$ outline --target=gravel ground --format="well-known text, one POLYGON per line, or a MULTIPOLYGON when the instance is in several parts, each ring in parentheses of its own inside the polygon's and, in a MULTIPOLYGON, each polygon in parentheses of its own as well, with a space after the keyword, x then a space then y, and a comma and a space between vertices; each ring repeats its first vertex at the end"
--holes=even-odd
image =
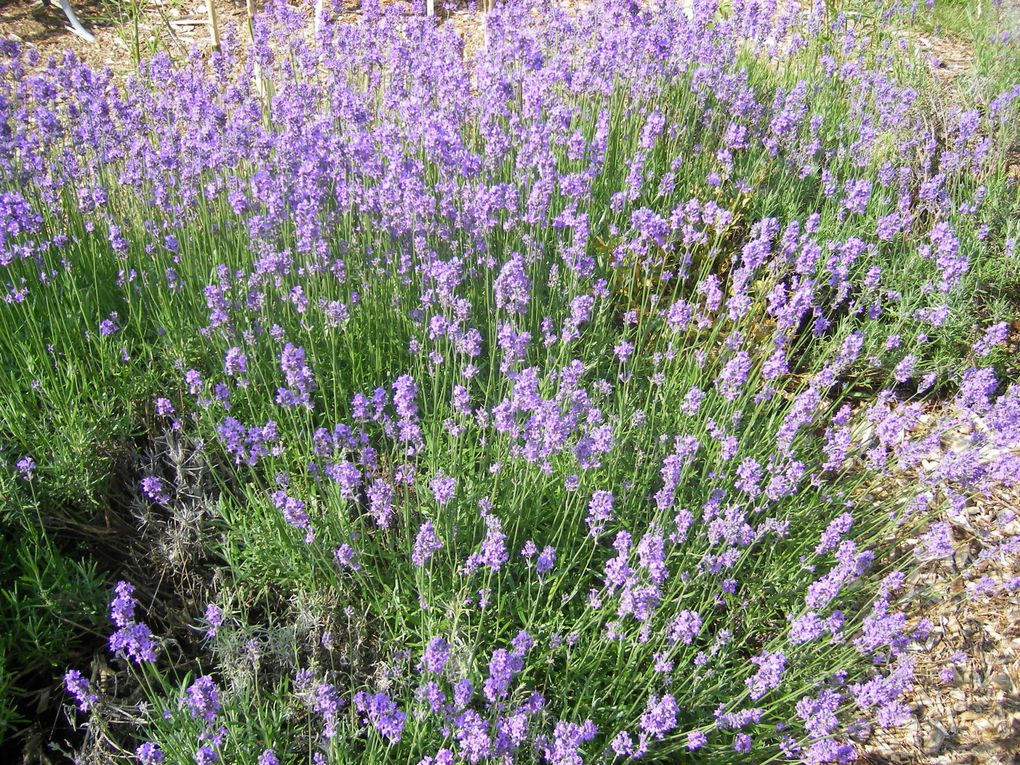
MULTIPOLYGON (((1020 762, 1020 591, 999 587, 990 594, 986 589, 1020 577, 1020 557, 1015 550, 1020 536, 1020 486, 971 500, 962 510, 945 513, 944 520, 951 525, 956 553, 951 560, 927 560, 909 583, 915 597, 910 619, 915 623, 928 618, 933 628, 925 643, 914 646, 918 684, 908 700, 916 717, 904 727, 884 733, 871 743, 864 762, 939 765, 1012 765, 1020 762)), ((946 453, 963 451, 968 445, 970 433, 959 431, 943 441, 946 453)), ((920 540, 904 540, 907 547, 920 547, 920 540)), ((995 454, 990 447, 981 456, 990 460, 995 454)), ((913 481, 912 475, 902 475, 898 480, 913 481)), ((933 459, 920 467, 934 469, 933 459)))

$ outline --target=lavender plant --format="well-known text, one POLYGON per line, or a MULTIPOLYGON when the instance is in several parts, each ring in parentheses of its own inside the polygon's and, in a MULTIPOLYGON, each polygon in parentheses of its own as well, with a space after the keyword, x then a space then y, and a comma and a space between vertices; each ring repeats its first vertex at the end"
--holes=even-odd
POLYGON ((597 2, 579 11, 534 0, 499 6, 487 17, 487 44, 468 62, 460 38, 432 18, 366 2, 359 20, 324 22, 313 36, 307 15, 281 2, 255 20, 250 46, 235 29, 215 53, 178 62, 157 54, 123 83, 67 57, 47 64, 5 42, 0 75, 0 247, 7 301, 0 308, 3 442, 42 473, 62 448, 36 440, 47 420, 77 412, 82 388, 135 408, 146 431, 183 434, 202 449, 213 486, 200 503, 157 461, 132 480, 149 518, 178 529, 205 522, 209 589, 175 593, 197 602, 191 650, 131 582, 117 582, 107 647, 138 687, 142 702, 103 694, 73 667, 64 680, 80 710, 116 732, 109 740, 140 763, 449 762, 853 762, 873 731, 907 721, 913 647, 928 628, 908 618, 909 537, 923 537, 928 554, 951 558, 953 541, 939 513, 1018 476, 1020 395, 1006 351, 1016 303, 987 301, 988 285, 1017 284, 1017 178, 1009 173, 1020 85, 933 125, 918 95, 926 71, 889 36, 908 11, 884 6, 875 18, 757 2, 597 2), (967 428, 967 447, 945 450, 943 438, 967 428))

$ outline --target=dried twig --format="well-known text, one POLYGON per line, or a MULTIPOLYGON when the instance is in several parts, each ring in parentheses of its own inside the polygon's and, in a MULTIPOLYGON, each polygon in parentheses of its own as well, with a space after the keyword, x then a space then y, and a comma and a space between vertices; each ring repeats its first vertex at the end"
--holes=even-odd
POLYGON ((161 18, 164 22, 171 37, 174 41, 183 51, 187 51, 187 47, 179 37, 174 29, 170 19, 166 14, 161 4, 157 4, 156 7, 161 18))

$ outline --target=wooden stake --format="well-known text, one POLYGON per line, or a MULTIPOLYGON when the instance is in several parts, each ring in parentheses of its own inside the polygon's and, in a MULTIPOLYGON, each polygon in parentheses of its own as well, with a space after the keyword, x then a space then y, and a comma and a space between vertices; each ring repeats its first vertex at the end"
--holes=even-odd
MULTIPOLYGON (((267 101, 267 95, 265 83, 263 79, 260 66, 254 56, 254 51, 252 51, 253 63, 253 69, 256 91, 264 108, 267 101)), ((255 41, 253 0, 246 0, 246 12, 251 41, 253 46, 255 41)))
POLYGON ((494 0, 481 0, 483 16, 483 47, 488 48, 489 39, 488 20, 484 17, 493 7, 494 0))
POLYGON ((208 12, 210 32, 212 44, 215 49, 220 48, 220 32, 218 22, 218 17, 215 5, 214 0, 206 0, 208 12))

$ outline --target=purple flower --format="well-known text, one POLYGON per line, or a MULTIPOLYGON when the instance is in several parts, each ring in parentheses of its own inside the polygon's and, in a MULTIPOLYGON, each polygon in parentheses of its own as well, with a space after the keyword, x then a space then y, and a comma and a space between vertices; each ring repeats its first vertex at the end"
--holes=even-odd
POLYGON ((380 528, 388 528, 395 511, 393 505, 394 493, 393 486, 383 479, 375 479, 366 491, 369 501, 369 511, 380 528))
POLYGON ((671 643, 681 642, 686 645, 690 645, 700 632, 702 625, 702 620, 696 611, 684 610, 669 624, 666 634, 667 641, 671 643))
POLYGON ((815 555, 822 555, 831 550, 836 549, 842 540, 843 536, 848 532, 853 523, 853 516, 849 513, 843 513, 831 522, 821 536, 820 540, 815 549, 815 555))
POLYGON ((688 391, 680 405, 680 410, 688 416, 692 416, 696 414, 706 394, 696 386, 692 386, 688 391))
POLYGON ((455 723, 456 734, 460 756, 473 765, 489 756, 492 744, 488 731, 488 726, 478 713, 473 710, 466 710, 456 718, 455 723))
POLYGON ((699 749, 707 744, 707 736, 705 732, 701 731, 693 731, 688 734, 687 741, 687 750, 694 751, 699 749))
POLYGON ((456 759, 453 751, 449 749, 444 748, 437 751, 435 756, 426 757, 419 761, 418 765, 455 765, 456 759))
POLYGON ((473 685, 469 679, 465 678, 456 683, 454 687, 454 704, 456 709, 464 709, 470 702, 474 694, 474 689, 473 685))
POLYGON ((337 727, 339 720, 339 713, 343 704, 334 686, 327 683, 320 683, 315 689, 313 694, 312 705, 313 710, 323 718, 323 735, 328 739, 334 738, 337 734, 337 727))
POLYGON ((553 741, 545 746, 543 753, 547 760, 554 765, 583 765, 584 760, 578 750, 585 743, 595 738, 597 731, 596 725, 590 720, 586 720, 583 724, 579 724, 562 721, 557 722, 554 728, 553 741))
POLYGON ((808 611, 793 621, 790 630, 790 639, 793 644, 797 645, 812 641, 822 635, 825 630, 825 624, 815 611, 808 611))
POLYGON ((273 749, 266 749, 259 757, 256 765, 280 765, 278 757, 273 749))
POLYGON ((761 466, 756 459, 749 457, 743 460, 737 471, 738 480, 735 484, 736 488, 746 493, 752 500, 759 495, 759 485, 762 479, 763 473, 761 466))
POLYGON ((327 465, 322 471, 339 486, 341 498, 351 501, 356 501, 362 484, 362 473, 354 463, 344 460, 337 464, 327 465))
POLYGON ((197 719, 201 719, 209 723, 213 722, 220 710, 221 706, 218 687, 210 676, 204 675, 195 680, 187 689, 184 701, 192 717, 197 719))
POLYGON ((310 368, 306 365, 306 356, 303 348, 287 342, 282 352, 279 366, 284 373, 288 388, 278 388, 276 402, 287 408, 303 406, 309 409, 315 407, 311 397, 316 387, 316 382, 310 368))
POLYGON ((643 731, 654 739, 662 739, 677 726, 676 717, 678 709, 674 697, 670 695, 664 695, 658 698, 653 695, 649 697, 646 708, 640 719, 640 724, 643 731))
POLYGON ((109 647, 112 652, 122 651, 133 661, 139 664, 144 661, 155 661, 155 641, 149 627, 143 623, 135 621, 135 610, 137 603, 133 596, 134 586, 121 580, 115 587, 115 597, 110 606, 110 618, 119 629, 109 637, 109 647))
POLYGON ((224 616, 222 609, 213 603, 208 603, 205 612, 205 619, 208 624, 205 635, 209 638, 214 638, 223 622, 224 616))
POLYGON ((494 572, 499 571, 503 564, 508 560, 509 556, 506 545, 506 537, 502 530, 502 524, 498 518, 493 515, 487 513, 482 516, 486 527, 486 535, 479 551, 470 555, 465 563, 466 571, 471 572, 482 566, 488 567, 494 572))
POLYGON ((170 503, 170 498, 160 478, 156 476, 147 476, 141 480, 141 488, 143 493, 150 499, 158 503, 164 505, 170 503))
POLYGON ((814 697, 805 696, 797 702, 796 711, 799 718, 805 722, 805 727, 809 735, 814 738, 824 738, 834 732, 839 727, 839 721, 837 715, 843 696, 832 689, 826 689, 814 697))
POLYGON ((248 362, 246 354, 238 347, 232 347, 225 353, 224 365, 225 371, 228 375, 236 377, 242 377, 247 373, 248 367, 248 362))
POLYGON ((419 568, 425 565, 435 552, 443 548, 444 544, 436 533, 435 528, 431 521, 425 521, 420 527, 416 537, 411 557, 412 563, 419 568))
POLYGON ((113 250, 120 255, 126 254, 129 244, 124 237, 120 226, 113 224, 109 224, 108 239, 113 250))
POLYGON ((920 252, 921 256, 930 260, 934 260, 942 279, 939 284, 940 290, 947 292, 953 287, 957 285, 969 268, 968 258, 960 252, 960 244, 951 226, 946 221, 940 221, 934 226, 929 234, 931 245, 922 245, 920 252))
POLYGON ((752 740, 751 736, 745 733, 738 733, 735 737, 733 746, 734 752, 745 754, 750 753, 752 746, 752 740))
POLYGON ((612 740, 610 746, 613 752, 619 757, 627 757, 634 753, 635 749, 633 739, 627 731, 620 731, 612 740))
POLYGON ((417 420, 417 406, 415 401, 418 389, 415 381, 409 375, 403 375, 396 380, 393 385, 393 403, 399 417, 404 420, 413 421, 417 420))
POLYGON ((999 384, 993 368, 982 368, 980 369, 970 369, 964 372, 957 399, 957 403, 962 409, 971 411, 980 414, 987 410, 991 405, 991 398, 999 384))
POLYGON ((196 765, 213 765, 219 761, 219 755, 213 746, 207 745, 202 745, 196 752, 194 756, 196 765))
POLYGON ((454 497, 457 481, 453 478, 440 471, 431 479, 430 486, 436 503, 443 506, 449 503, 454 497))
POLYGON ((275 422, 270 420, 263 426, 253 426, 247 429, 240 421, 228 416, 217 428, 218 433, 226 451, 234 456, 236 464, 247 464, 252 467, 263 457, 269 455, 278 456, 281 452, 278 429, 275 422))
POLYGON ((622 364, 626 363, 629 358, 632 354, 634 349, 634 345, 626 340, 621 340, 614 348, 614 354, 622 364))
POLYGON ((897 365, 893 371, 893 379, 897 382, 902 384, 907 382, 913 374, 914 368, 917 362, 917 357, 913 354, 907 354, 897 365))
POLYGON ((100 322, 99 327, 99 333, 103 336, 110 336, 119 331, 119 327, 116 322, 120 319, 116 313, 111 313, 109 318, 100 322))
POLYGON ((517 314, 522 315, 526 313, 531 291, 531 283, 527 276, 523 259, 518 253, 514 253, 511 257, 502 267, 493 285, 496 304, 498 308, 517 314))
POLYGON ((1004 342, 1008 335, 1009 325, 1005 322, 1001 322, 989 327, 982 338, 974 345, 974 351, 980 357, 984 357, 990 354, 994 347, 1004 342))
POLYGON ((618 531, 612 547, 618 552, 616 557, 608 560, 604 567, 604 576, 606 584, 610 591, 614 591, 625 586, 632 576, 632 570, 628 564, 629 552, 632 540, 630 534, 625 531, 618 531))
POLYGON ((36 466, 35 461, 29 456, 25 456, 17 461, 16 468, 19 472, 24 480, 29 480, 33 477, 33 472, 36 466))
POLYGON ((555 551, 552 546, 545 546, 538 556, 536 563, 536 571, 540 576, 549 573, 554 567, 556 558, 555 551))
POLYGON ((664 539, 653 524, 637 546, 638 561, 641 566, 648 574, 650 580, 657 585, 663 584, 669 576, 669 572, 665 562, 666 556, 664 539))
POLYGON ((603 490, 596 490, 593 494, 588 507, 588 515, 585 521, 589 527, 589 536, 596 537, 602 533, 606 524, 612 517, 614 498, 611 492, 603 490))
POLYGON ((426 702, 433 713, 440 713, 444 708, 447 698, 436 681, 432 680, 426 682, 417 689, 416 694, 416 698, 420 701, 426 702))
POLYGON ((511 642, 514 654, 523 655, 535 645, 535 639, 526 631, 521 629, 511 642))
POLYGON ((762 708, 749 708, 730 713, 726 713, 723 706, 720 704, 715 713, 717 727, 722 730, 739 730, 758 723, 761 719, 763 712, 762 708))
POLYGON ((65 687, 68 693, 75 697, 77 705, 80 711, 86 712, 94 706, 98 700, 98 696, 92 692, 89 681, 79 671, 71 669, 66 672, 64 678, 65 687))
POLYGON ((355 550, 350 544, 344 543, 335 550, 335 557, 338 563, 341 567, 356 571, 360 570, 360 565, 357 561, 357 555, 355 550))
POLYGON ((145 742, 137 747, 135 754, 141 765, 159 765, 164 762, 164 754, 156 744, 151 742, 145 742))
POLYGON ((398 743, 401 738, 406 719, 406 714, 400 710, 396 703, 383 693, 369 694, 362 691, 354 695, 354 705, 387 741, 391 743, 398 743))
POLYGON ((851 212, 860 214, 864 213, 871 195, 871 182, 866 179, 854 180, 852 179, 847 181, 845 188, 845 196, 843 202, 843 206, 851 212))
POLYGON ((427 646, 423 655, 422 664, 425 670, 434 674, 440 674, 445 667, 450 655, 450 646, 448 642, 439 636, 431 640, 427 646))
POLYGON ((758 700, 768 691, 775 688, 779 685, 786 666, 786 657, 781 652, 771 653, 766 653, 751 658, 751 662, 759 667, 755 675, 747 679, 745 683, 749 689, 749 695, 752 700, 758 700))
POLYGON ((489 664, 489 676, 486 680, 483 688, 486 699, 492 704, 506 697, 510 683, 514 675, 520 672, 523 666, 523 659, 521 655, 509 652, 504 649, 498 649, 493 654, 489 664))
POLYGON ((726 400, 733 401, 742 393, 751 368, 751 356, 745 351, 739 351, 727 362, 716 381, 716 387, 726 400))
POLYGON ((135 664, 140 664, 144 661, 156 661, 155 640, 148 626, 143 623, 133 623, 119 629, 109 637, 109 647, 112 652, 123 651, 135 664))
POLYGON ((931 525, 922 539, 927 555, 937 559, 949 559, 953 557, 955 549, 953 543, 952 526, 947 522, 936 522, 931 525))
POLYGON ((289 496, 284 490, 276 490, 272 496, 273 502, 277 509, 281 510, 284 518, 287 523, 297 529, 302 529, 306 531, 306 542, 314 538, 310 520, 305 509, 305 502, 289 496))

